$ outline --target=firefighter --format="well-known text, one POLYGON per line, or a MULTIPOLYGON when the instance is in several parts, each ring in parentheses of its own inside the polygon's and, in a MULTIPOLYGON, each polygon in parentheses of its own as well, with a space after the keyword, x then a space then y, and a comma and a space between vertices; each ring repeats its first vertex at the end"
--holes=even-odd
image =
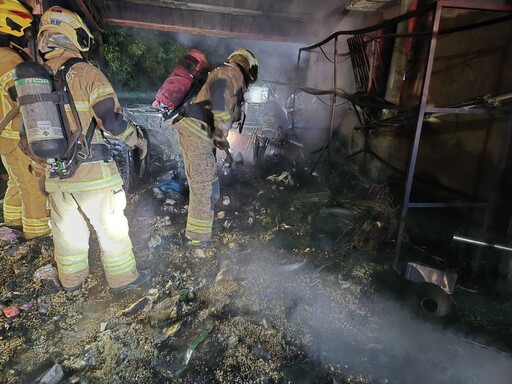
POLYGON ((220 189, 216 166, 214 148, 218 148, 227 152, 230 148, 227 139, 228 131, 233 123, 241 120, 243 97, 249 86, 257 80, 258 68, 258 61, 254 53, 248 49, 241 48, 228 55, 227 62, 210 72, 205 83, 192 104, 181 113, 179 118, 174 120, 173 126, 179 133, 180 144, 184 160, 184 165, 189 187, 189 207, 185 234, 189 244, 205 247, 211 242, 214 207, 220 196, 220 189))
POLYGON ((22 120, 19 113, 17 113, 16 98, 13 77, 13 68, 29 56, 20 46, 25 46, 25 30, 30 27, 33 19, 31 12, 16 0, 5 0, 0 3, 0 74, 0 119, 5 119, 0 130, 0 150, 1 158, 8 175, 7 187, 3 205, 4 225, 14 228, 20 228, 23 232, 25 239, 33 239, 50 233, 49 220, 47 205, 47 196, 44 190, 44 165, 31 160, 19 147, 20 139, 19 133, 22 120))
MULTIPOLYGON (((89 239, 89 223, 96 232, 100 248, 101 259, 111 292, 118 293, 137 286, 151 278, 150 271, 138 271, 129 234, 128 222, 124 213, 126 198, 119 171, 109 152, 105 154, 105 132, 133 148, 138 147, 141 158, 145 156, 148 145, 139 128, 124 119, 117 96, 110 83, 100 70, 84 60, 71 66, 66 76, 68 89, 73 101, 83 130, 87 130, 94 118, 96 125, 90 148, 101 155, 94 155, 80 164, 73 175, 67 178, 49 177, 52 170, 48 171, 45 185, 49 198, 55 257, 61 283, 65 290, 70 291, 80 288, 89 273, 88 257, 89 239)), ((82 53, 89 50, 93 41, 93 35, 78 15, 61 7, 55 6, 50 8, 41 16, 40 27, 37 37, 38 48, 47 66, 56 71, 71 58, 82 58, 82 53)), ((69 109, 66 116, 72 132, 76 132, 78 128, 69 109)))

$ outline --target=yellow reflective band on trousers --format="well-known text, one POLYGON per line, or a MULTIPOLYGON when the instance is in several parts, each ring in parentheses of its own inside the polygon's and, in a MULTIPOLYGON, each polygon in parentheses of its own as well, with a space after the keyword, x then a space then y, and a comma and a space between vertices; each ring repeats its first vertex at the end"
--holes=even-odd
POLYGON ((49 217, 38 219, 32 219, 22 218, 23 232, 26 239, 34 238, 40 236, 50 233, 51 229, 49 225, 49 217))
POLYGON ((12 206, 5 204, 3 206, 3 212, 4 220, 7 224, 20 225, 22 224, 21 219, 22 221, 22 207, 20 206, 12 206))
MULTIPOLYGON (((72 255, 60 255, 55 252, 55 258, 59 272, 63 274, 74 274, 78 272, 85 271, 88 273, 89 268, 88 259, 88 252, 72 255)), ((76 284, 70 284, 73 285, 78 285, 76 284)))
POLYGON ((212 230, 212 226, 213 224, 212 220, 201 220, 188 216, 187 220, 186 231, 186 232, 190 233, 201 234, 210 234, 212 230))
POLYGON ((116 257, 102 258, 102 262, 107 276, 113 276, 123 274, 131 271, 136 268, 136 264, 134 255, 131 249, 126 253, 116 257))

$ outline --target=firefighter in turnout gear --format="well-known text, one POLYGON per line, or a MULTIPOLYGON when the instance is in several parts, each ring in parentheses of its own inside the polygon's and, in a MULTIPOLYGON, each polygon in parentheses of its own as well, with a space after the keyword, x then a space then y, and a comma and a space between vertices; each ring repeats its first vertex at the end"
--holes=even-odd
POLYGON ((49 217, 47 206, 47 196, 44 190, 44 166, 31 160, 19 147, 20 139, 20 128, 22 121, 15 101, 16 97, 13 78, 13 69, 19 63, 24 61, 22 55, 28 57, 27 53, 22 51, 25 29, 29 27, 33 19, 32 15, 22 4, 14 0, 5 0, 0 3, 0 117, 4 121, 0 126, 0 152, 2 161, 8 173, 8 183, 3 205, 4 224, 11 227, 20 227, 26 240, 50 234, 49 217))
POLYGON ((220 189, 215 158, 214 147, 226 151, 230 150, 227 138, 228 132, 233 123, 241 120, 243 97, 249 86, 257 80, 258 68, 258 61, 253 52, 247 49, 238 49, 229 55, 227 62, 210 72, 205 83, 199 92, 193 103, 180 114, 181 118, 174 120, 173 127, 179 132, 180 144, 184 160, 184 165, 189 187, 189 205, 185 235, 192 245, 206 246, 211 241, 214 212, 214 206, 220 196, 220 189))
MULTIPOLYGON (((47 170, 46 189, 49 194, 52 230, 55 252, 55 258, 61 283, 65 290, 69 291, 79 288, 89 274, 88 253, 90 236, 88 222, 96 232, 100 248, 101 258, 107 281, 112 292, 119 292, 136 286, 150 279, 149 271, 138 271, 129 234, 128 222, 124 213, 126 198, 120 174, 106 144, 105 133, 133 147, 138 147, 141 158, 145 156, 147 144, 138 127, 123 118, 117 96, 110 83, 101 71, 85 60, 72 65, 66 74, 67 88, 78 116, 79 123, 74 119, 72 111, 66 109, 66 118, 73 133, 82 127, 84 133, 90 130, 94 131, 89 147, 90 153, 86 160, 80 164, 72 176, 63 178, 51 174, 47 170)), ((93 36, 78 14, 57 6, 50 8, 42 15, 37 39, 38 47, 46 64, 55 72, 71 58, 82 58, 82 52, 88 51, 93 41, 93 36)))

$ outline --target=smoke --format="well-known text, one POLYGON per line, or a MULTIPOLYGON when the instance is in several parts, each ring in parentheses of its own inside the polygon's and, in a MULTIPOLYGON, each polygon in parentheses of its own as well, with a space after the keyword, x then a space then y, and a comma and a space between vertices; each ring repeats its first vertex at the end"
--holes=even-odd
MULTIPOLYGON (((292 43, 268 42, 262 41, 192 35, 178 34, 174 37, 184 46, 201 50, 207 55, 210 64, 214 67, 223 63, 231 52, 239 48, 248 48, 256 54, 259 62, 259 71, 258 80, 255 85, 272 87, 282 105, 287 108, 293 107, 291 96, 297 93, 301 94, 296 100, 294 116, 294 121, 296 140, 309 149, 317 150, 326 142, 330 120, 330 96, 315 96, 301 91, 296 85, 303 86, 306 79, 302 77, 303 70, 297 67, 297 62, 299 50, 304 44, 292 43)), ((332 76, 332 68, 328 68, 329 74, 318 72, 313 75, 322 77, 332 76)))
POLYGON ((175 37, 179 43, 185 46, 196 48, 205 52, 212 66, 216 66, 220 65, 224 62, 231 52, 239 48, 247 48, 253 51, 256 55, 259 61, 259 82, 289 82, 294 80, 294 76, 298 50, 301 45, 294 43, 264 42, 260 41, 218 37, 199 35, 176 34, 175 37))
POLYGON ((494 350, 484 348, 456 331, 443 328, 439 323, 431 323, 412 314, 411 308, 397 301, 390 300, 377 292, 365 293, 369 285, 361 281, 357 276, 361 271, 373 267, 360 262, 350 271, 330 268, 314 268, 311 264, 304 266, 299 263, 287 267, 272 264, 261 251, 242 275, 245 289, 258 302, 272 303, 267 316, 279 317, 275 308, 284 307, 285 324, 280 324, 290 339, 301 340, 308 356, 326 366, 331 365, 340 366, 345 373, 369 377, 377 383, 456 384, 509 384, 512 373, 511 356, 494 350))
MULTIPOLYGON (((376 13, 362 12, 343 13, 344 5, 339 3, 334 9, 329 9, 330 4, 316 9, 312 15, 312 21, 304 27, 312 32, 307 34, 302 31, 295 37, 306 36, 310 40, 303 43, 276 42, 176 33, 155 33, 163 39, 170 37, 183 46, 200 50, 205 53, 211 66, 215 67, 222 64, 231 52, 242 47, 251 49, 259 59, 259 78, 256 85, 269 85, 273 87, 284 106, 293 94, 300 93, 300 104, 295 115, 296 140, 312 150, 319 150, 329 141, 330 137, 332 95, 313 95, 307 92, 302 92, 303 87, 326 90, 333 88, 333 68, 332 63, 334 52, 333 44, 329 43, 322 47, 323 53, 318 49, 311 53, 303 53, 298 67, 298 57, 300 48, 317 42, 340 30, 351 30, 377 22, 376 13)), ((344 92, 353 92, 356 88, 350 58, 345 55, 338 58, 338 88, 344 92)), ((337 125, 343 112, 349 104, 338 96, 333 124, 337 125)), ((346 37, 340 37, 339 42, 338 53, 347 53, 346 37)), ((304 13, 303 9, 289 9, 285 14, 293 15, 304 13)), ((275 30, 284 35, 284 25, 275 26, 275 30)), ((136 95, 126 95, 148 98, 147 92, 136 95)), ((137 30, 132 30, 133 35, 138 34, 137 30)))

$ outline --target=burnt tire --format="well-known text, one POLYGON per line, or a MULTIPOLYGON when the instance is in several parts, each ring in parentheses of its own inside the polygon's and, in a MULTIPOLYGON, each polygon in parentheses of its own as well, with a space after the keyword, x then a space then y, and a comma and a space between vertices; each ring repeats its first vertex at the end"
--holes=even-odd
POLYGON ((452 298, 441 288, 435 284, 431 283, 416 283, 412 285, 410 301, 414 311, 421 316, 432 318, 441 318, 447 316, 451 312, 453 304, 452 298))
POLYGON ((131 193, 135 192, 140 185, 144 172, 143 162, 139 158, 138 151, 131 148, 123 142, 114 140, 110 140, 109 143, 115 160, 123 181, 123 185, 126 192, 131 193))

